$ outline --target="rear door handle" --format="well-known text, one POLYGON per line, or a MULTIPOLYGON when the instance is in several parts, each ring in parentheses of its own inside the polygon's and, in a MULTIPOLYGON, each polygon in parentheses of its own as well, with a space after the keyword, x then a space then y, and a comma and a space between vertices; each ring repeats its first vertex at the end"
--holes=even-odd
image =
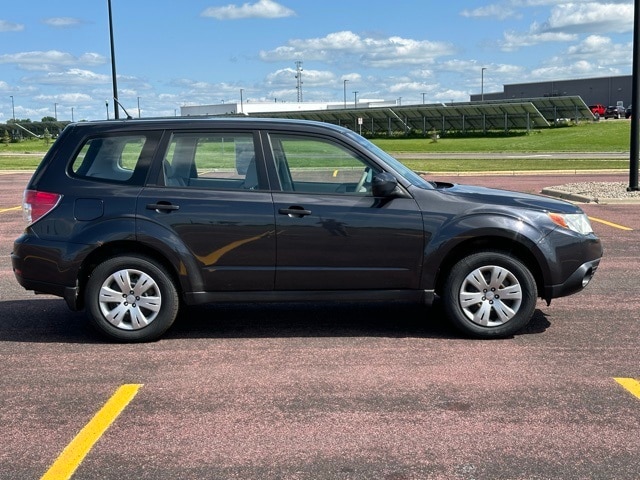
POLYGON ((294 206, 287 208, 282 208, 278 210, 278 214, 287 215, 292 218, 301 218, 308 215, 310 215, 313 213, 311 211, 298 206, 294 206))
POLYGON ((159 203, 151 204, 147 204, 145 209, 160 211, 174 211, 179 209, 179 205, 174 205, 168 202, 157 202, 159 203))

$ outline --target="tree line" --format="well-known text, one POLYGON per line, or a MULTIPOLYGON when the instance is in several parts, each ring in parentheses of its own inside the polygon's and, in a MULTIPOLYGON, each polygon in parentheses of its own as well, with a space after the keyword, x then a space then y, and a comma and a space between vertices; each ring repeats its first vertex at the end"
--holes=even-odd
POLYGON ((23 138, 34 136, 40 138, 44 138, 48 135, 55 137, 71 122, 67 121, 58 121, 53 117, 43 117, 41 121, 32 121, 29 119, 10 119, 4 124, 0 124, 0 137, 4 138, 8 137, 13 141, 18 141, 23 138))

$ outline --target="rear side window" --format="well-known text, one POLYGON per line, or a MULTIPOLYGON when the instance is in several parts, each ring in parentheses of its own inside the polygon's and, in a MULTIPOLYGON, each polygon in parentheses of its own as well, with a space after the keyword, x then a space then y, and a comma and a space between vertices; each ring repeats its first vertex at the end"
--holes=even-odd
POLYGON ((136 135, 108 136, 88 139, 83 145, 74 160, 71 167, 73 173, 81 177, 95 179, 130 183, 141 159, 147 139, 145 135, 138 134, 136 135))
POLYGON ((202 133, 175 133, 172 137, 163 162, 165 185, 181 187, 212 189, 254 190, 259 188, 259 179, 252 133, 226 133, 222 134, 202 133))

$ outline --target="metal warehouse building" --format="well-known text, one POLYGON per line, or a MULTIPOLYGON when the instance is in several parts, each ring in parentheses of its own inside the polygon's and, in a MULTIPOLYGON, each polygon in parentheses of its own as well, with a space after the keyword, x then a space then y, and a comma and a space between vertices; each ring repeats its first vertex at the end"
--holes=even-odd
POLYGON ((490 101, 511 100, 525 98, 575 96, 580 96, 587 105, 599 103, 606 106, 617 105, 620 101, 625 107, 631 104, 632 92, 632 75, 625 76, 615 76, 541 82, 529 83, 509 84, 503 86, 503 92, 496 92, 471 95, 470 101, 490 101))

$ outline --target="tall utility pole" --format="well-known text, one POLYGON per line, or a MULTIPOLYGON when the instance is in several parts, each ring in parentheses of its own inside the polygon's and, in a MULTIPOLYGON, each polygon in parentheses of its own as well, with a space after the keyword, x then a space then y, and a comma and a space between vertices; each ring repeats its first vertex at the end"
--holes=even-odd
POLYGON ((116 68, 115 53, 113 31, 112 13, 111 4, 111 0, 108 0, 108 10, 109 24, 110 42, 111 56, 112 76, 114 107, 114 118, 119 120, 119 109, 118 94, 116 74, 116 68))
POLYGON ((482 67, 481 70, 481 101, 484 101, 484 71, 488 69, 486 67, 482 67))
POLYGON ((303 98, 302 89, 302 70, 303 72, 302 65, 303 61, 297 61, 295 62, 296 66, 296 73, 295 77, 297 81, 296 90, 297 88, 297 102, 302 102, 303 98))
POLYGON ((344 109, 348 108, 347 107, 346 102, 347 101, 346 96, 346 85, 349 80, 348 79, 344 79, 343 81, 344 95, 344 109))
POLYGON ((630 170, 628 191, 639 191, 640 187, 638 183, 638 175, 640 148, 640 119, 638 114, 640 103, 640 0, 634 0, 634 23, 633 46, 632 88, 632 106, 633 110, 631 118, 630 145, 630 170))

